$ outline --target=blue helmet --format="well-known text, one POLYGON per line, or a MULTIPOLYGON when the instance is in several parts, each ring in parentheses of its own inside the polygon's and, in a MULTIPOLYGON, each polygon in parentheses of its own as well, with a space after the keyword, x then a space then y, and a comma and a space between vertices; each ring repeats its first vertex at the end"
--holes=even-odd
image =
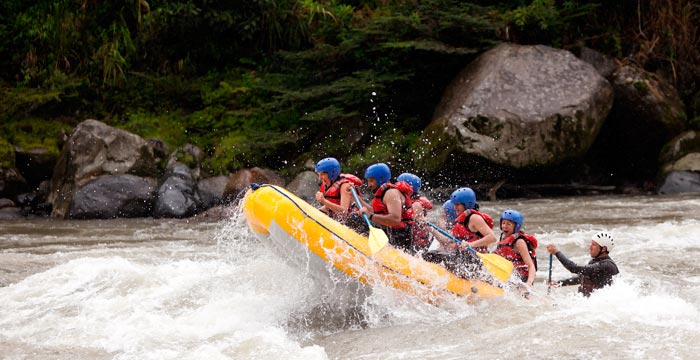
POLYGON ((455 220, 457 216, 454 206, 451 200, 447 200, 443 205, 444 213, 445 211, 446 221, 450 224, 454 223, 455 220))
POLYGON ((380 186, 389 181, 391 177, 391 173, 389 167, 384 163, 379 163, 371 165, 367 168, 365 174, 365 178, 375 178, 378 186, 380 186))
POLYGON ((340 174, 340 164, 337 159, 332 157, 328 157, 321 160, 316 164, 315 168, 315 172, 327 172, 329 176, 330 180, 334 180, 338 178, 340 174))
POLYGON ((501 216, 499 223, 500 223, 504 220, 508 220, 514 222, 515 224, 514 232, 518 232, 522 226, 524 221, 524 218, 522 214, 518 211, 508 209, 510 210, 505 210, 501 216))
POLYGON ((474 192, 471 188, 465 187, 464 188, 460 188, 454 191, 451 195, 450 199, 453 204, 463 204, 466 209, 473 209, 476 204, 476 196, 474 192))
POLYGON ((421 187, 421 180, 417 175, 410 173, 403 173, 397 177, 397 181, 402 181, 408 183, 412 188, 414 193, 418 193, 421 187))

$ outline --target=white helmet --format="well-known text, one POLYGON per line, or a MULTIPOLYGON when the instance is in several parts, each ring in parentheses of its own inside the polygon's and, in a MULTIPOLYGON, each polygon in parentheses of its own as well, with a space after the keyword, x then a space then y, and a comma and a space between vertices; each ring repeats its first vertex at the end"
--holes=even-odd
POLYGON ((614 240, 612 236, 608 233, 606 232, 597 232, 592 238, 592 240, 599 244, 602 247, 606 247, 609 254, 612 250, 614 247, 614 240))

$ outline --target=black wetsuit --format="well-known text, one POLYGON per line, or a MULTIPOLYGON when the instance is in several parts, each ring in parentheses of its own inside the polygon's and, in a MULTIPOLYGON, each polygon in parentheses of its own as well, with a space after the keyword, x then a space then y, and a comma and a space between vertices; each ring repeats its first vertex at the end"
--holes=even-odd
POLYGON ((579 284, 578 291, 584 295, 589 296, 596 289, 604 288, 604 286, 612 284, 612 277, 620 272, 615 263, 606 255, 596 258, 591 259, 587 265, 580 266, 571 261, 562 252, 557 252, 556 255, 558 259, 565 268, 571 272, 578 275, 571 278, 559 281, 562 286, 573 285, 579 284))

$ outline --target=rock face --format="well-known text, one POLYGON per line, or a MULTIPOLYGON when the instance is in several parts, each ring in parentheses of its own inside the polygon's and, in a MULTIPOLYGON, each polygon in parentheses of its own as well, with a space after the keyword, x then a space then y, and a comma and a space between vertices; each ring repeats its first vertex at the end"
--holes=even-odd
POLYGON ((228 181, 228 177, 221 175, 222 176, 217 176, 200 180, 198 185, 204 208, 210 208, 219 205, 223 202, 224 196, 223 197, 224 190, 228 181))
POLYGON ((78 125, 73 131, 63 148, 53 172, 51 183, 51 190, 48 201, 53 205, 52 215, 58 217, 67 217, 70 209, 74 194, 78 190, 96 178, 103 175, 124 175, 129 174, 142 177, 157 177, 157 167, 152 147, 143 139, 138 136, 125 131, 113 128, 95 120, 86 120, 78 125))
POLYGON ((316 204, 315 194, 319 191, 318 178, 315 172, 311 171, 304 171, 298 175, 288 184, 287 189, 299 197, 308 202, 312 204, 316 204))
POLYGON ((611 85, 589 64, 577 58, 569 52, 544 46, 524 46, 509 44, 502 44, 488 51, 463 70, 447 89, 431 123, 424 133, 423 140, 437 145, 425 166, 430 169, 442 163, 450 153, 457 151, 516 169, 538 166, 551 166, 585 154, 595 139, 612 105, 613 93, 611 85))
POLYGON ((103 175, 75 191, 69 214, 71 219, 104 219, 122 217, 143 217, 150 216, 155 198, 155 180, 151 178, 143 178, 132 175, 103 175))
POLYGON ((622 178, 633 179, 654 178, 657 174, 656 162, 664 145, 685 128, 686 118, 684 107, 675 89, 660 76, 626 64, 617 69, 611 76, 615 94, 615 102, 608 119, 601 131, 594 150, 590 152, 602 167, 601 173, 612 173, 622 178))
POLYGON ((177 164, 167 171, 158 186, 157 200, 154 211, 153 216, 159 218, 182 218, 191 216, 201 210, 202 202, 197 186, 197 182, 191 170, 188 166, 181 164, 177 164))
POLYGON ((677 136, 664 146, 660 156, 661 168, 659 175, 660 179, 658 193, 663 194, 669 194, 694 192, 700 192, 700 133, 695 131, 687 131, 677 136))
POLYGON ((191 144, 187 144, 173 151, 169 158, 166 172, 159 183, 156 204, 153 216, 160 218, 181 218, 191 216, 202 210, 204 206, 198 186, 200 174, 200 163, 202 156, 202 152, 198 147, 191 144))

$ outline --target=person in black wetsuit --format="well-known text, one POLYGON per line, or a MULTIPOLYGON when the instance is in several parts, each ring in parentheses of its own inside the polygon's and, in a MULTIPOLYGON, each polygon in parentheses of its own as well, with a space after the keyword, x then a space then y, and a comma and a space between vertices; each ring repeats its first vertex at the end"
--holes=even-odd
POLYGON ((578 291, 585 296, 590 296, 591 293, 596 290, 612 284, 613 276, 619 273, 617 266, 609 256, 614 246, 614 241, 611 235, 605 232, 599 232, 593 236, 589 249, 592 258, 587 265, 580 266, 571 261, 552 244, 547 245, 547 251, 551 254, 555 255, 562 265, 571 272, 577 275, 567 279, 552 282, 547 285, 554 287, 573 285, 579 285, 578 291))

